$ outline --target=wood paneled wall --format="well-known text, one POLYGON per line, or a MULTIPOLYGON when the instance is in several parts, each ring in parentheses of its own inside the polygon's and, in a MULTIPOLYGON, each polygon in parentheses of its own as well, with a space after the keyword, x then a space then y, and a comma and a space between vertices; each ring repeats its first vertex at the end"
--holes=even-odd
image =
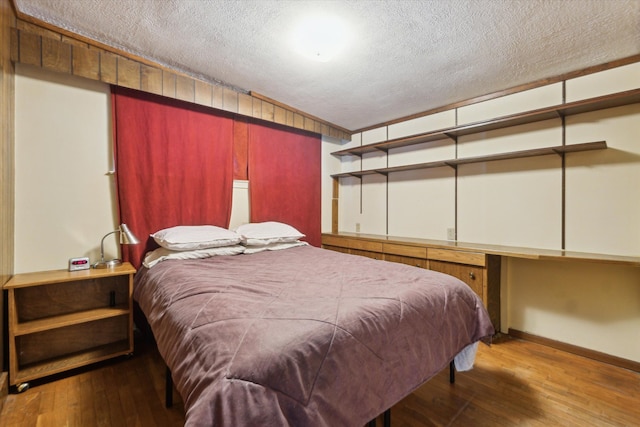
MULTIPOLYGON (((0 285, 6 283, 13 273, 14 257, 14 67, 10 58, 10 39, 11 27, 15 26, 15 17, 10 0, 0 0, 0 285)), ((6 377, 1 371, 4 364, 3 357, 4 353, 3 340, 0 340, 0 407, 5 389, 6 377)), ((0 331, 4 331, 3 294, 0 291, 0 331)))
POLYGON ((18 19, 11 35, 11 59, 16 62, 32 65, 50 70, 74 75, 115 85, 143 91, 185 101, 316 133, 335 138, 350 140, 352 135, 349 131, 255 93, 243 93, 227 87, 210 83, 139 60, 133 59, 128 54, 117 54, 91 44, 23 20, 18 19))

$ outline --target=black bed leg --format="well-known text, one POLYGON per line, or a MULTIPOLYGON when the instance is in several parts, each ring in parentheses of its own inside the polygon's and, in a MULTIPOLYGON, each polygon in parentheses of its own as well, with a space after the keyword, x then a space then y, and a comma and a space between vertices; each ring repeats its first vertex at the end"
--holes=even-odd
POLYGON ((386 427, 391 427, 391 409, 388 409, 384 412, 383 417, 383 426, 386 427))
MULTIPOLYGON (((383 426, 386 427, 391 427, 391 409, 387 409, 383 414, 383 426)), ((367 427, 376 427, 376 418, 373 419, 367 423, 367 427)))
POLYGON ((451 361, 449 365, 449 380, 452 385, 455 381, 455 366, 454 361, 451 361))
POLYGON ((173 384, 171 372, 169 368, 167 366, 165 376, 165 407, 168 408, 172 407, 173 403, 173 384))

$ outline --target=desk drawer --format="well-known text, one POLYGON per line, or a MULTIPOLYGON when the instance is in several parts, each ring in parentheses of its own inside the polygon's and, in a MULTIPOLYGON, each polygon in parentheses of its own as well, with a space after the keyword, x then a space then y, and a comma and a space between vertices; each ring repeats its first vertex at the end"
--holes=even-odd
POLYGON ((443 249, 437 249, 427 248, 427 257, 431 260, 445 261, 454 263, 474 265, 483 267, 486 266, 486 255, 483 253, 463 251, 443 249))
POLYGON ((466 283, 479 297, 483 299, 485 306, 487 305, 484 294, 484 268, 469 265, 429 260, 429 269, 435 271, 441 272, 455 277, 466 283))
POLYGON ((425 259, 397 255, 389 254, 384 254, 384 260, 387 261, 406 264, 411 266, 423 268, 427 268, 427 260, 425 259))

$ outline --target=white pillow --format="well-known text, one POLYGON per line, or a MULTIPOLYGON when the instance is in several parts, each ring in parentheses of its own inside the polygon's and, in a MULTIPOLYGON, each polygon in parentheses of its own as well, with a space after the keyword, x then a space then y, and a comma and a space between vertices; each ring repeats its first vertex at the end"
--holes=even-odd
POLYGON ((177 226, 164 229, 151 234, 157 244, 164 248, 177 251, 182 251, 202 249, 234 245, 241 242, 242 236, 230 230, 212 225, 204 225, 200 226, 177 226))
POLYGON ((307 242, 299 241, 294 242, 278 243, 274 243, 266 245, 258 246, 248 246, 243 253, 246 254, 253 254, 265 251, 274 251, 287 249, 295 247, 303 246, 307 246, 308 244, 307 242))
POLYGON ((143 263, 145 267, 150 268, 160 262, 167 260, 175 259, 179 260, 208 258, 208 257, 224 255, 235 255, 243 253, 245 249, 245 247, 241 245, 236 245, 234 246, 228 246, 203 249, 190 251, 174 251, 163 248, 158 248, 146 254, 143 263))
POLYGON ((259 246, 278 243, 294 242, 306 236, 291 226, 280 222, 270 221, 269 222, 253 223, 245 224, 238 227, 235 231, 242 236, 242 243, 249 246, 259 246))

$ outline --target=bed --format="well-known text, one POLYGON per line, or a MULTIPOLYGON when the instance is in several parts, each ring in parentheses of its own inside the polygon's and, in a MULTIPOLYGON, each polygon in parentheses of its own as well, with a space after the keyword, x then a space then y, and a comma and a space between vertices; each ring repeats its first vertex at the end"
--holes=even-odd
POLYGON ((213 256, 201 259, 165 259, 149 268, 141 266, 135 278, 134 295, 151 328, 160 353, 171 371, 175 385, 185 404, 185 426, 362 426, 409 394, 444 368, 459 354, 481 340, 488 344, 494 329, 480 299, 462 282, 448 275, 403 265, 335 252, 306 245, 291 245, 285 249, 213 256))

